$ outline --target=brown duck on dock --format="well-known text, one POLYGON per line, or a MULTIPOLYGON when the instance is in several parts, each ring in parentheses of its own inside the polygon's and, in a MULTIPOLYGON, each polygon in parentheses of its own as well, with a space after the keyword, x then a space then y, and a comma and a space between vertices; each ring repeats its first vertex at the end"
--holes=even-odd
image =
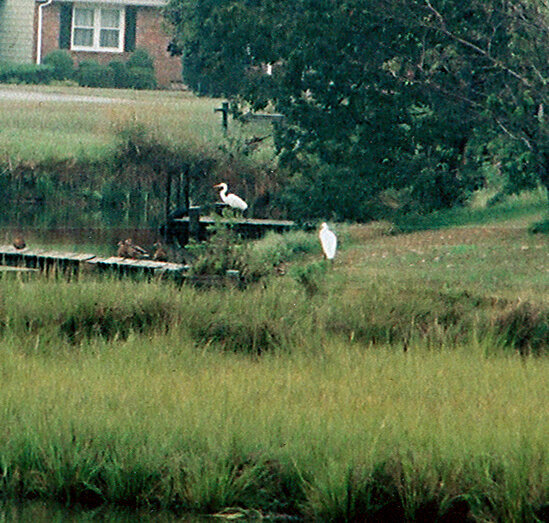
POLYGON ((162 242, 158 241, 153 245, 155 251, 153 256, 153 260, 157 261, 166 262, 168 261, 169 257, 167 250, 163 246, 162 242))
POLYGON ((118 243, 117 257, 137 259, 149 258, 149 255, 146 250, 139 246, 134 244, 133 243, 131 238, 127 239, 118 243))
POLYGON ((23 237, 20 236, 16 236, 18 237, 15 237, 12 244, 17 250, 21 250, 25 248, 26 247, 26 243, 23 237))

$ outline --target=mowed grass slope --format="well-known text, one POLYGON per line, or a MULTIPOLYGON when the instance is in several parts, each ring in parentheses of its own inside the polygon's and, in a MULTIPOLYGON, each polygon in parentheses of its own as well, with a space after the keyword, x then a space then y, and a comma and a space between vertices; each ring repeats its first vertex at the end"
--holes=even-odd
MULTIPOLYGON (((0 97, 0 157, 12 165, 68 161, 78 161, 84 163, 103 160, 111 156, 117 144, 117 137, 120 130, 139 127, 145 128, 150 136, 168 146, 184 146, 191 153, 212 154, 216 146, 224 141, 220 115, 213 110, 220 105, 220 101, 212 98, 200 98, 185 92, 116 90, 68 87, 34 86, 30 89, 3 85, 1 90, 22 91, 27 95, 57 97, 58 99, 25 98, 21 100, 0 97), (105 98, 104 103, 69 100, 63 101, 63 96, 105 98)), ((244 134, 265 131, 256 125, 249 125, 244 128, 231 120, 231 135, 236 141, 244 134)))
POLYGON ((513 223, 449 229, 390 236, 383 225, 337 227, 342 247, 334 265, 322 271, 319 250, 288 264, 287 273, 241 291, 232 289, 197 290, 165 283, 99 280, 89 277, 76 281, 0 279, 1 374, 0 417, 0 490, 9 497, 48 497, 72 502, 128 504, 168 508, 179 513, 288 514, 320 520, 353 520, 367 516, 376 521, 458 518, 488 521, 545 521, 549 502, 549 424, 546 404, 549 393, 547 343, 549 273, 547 239, 513 223))

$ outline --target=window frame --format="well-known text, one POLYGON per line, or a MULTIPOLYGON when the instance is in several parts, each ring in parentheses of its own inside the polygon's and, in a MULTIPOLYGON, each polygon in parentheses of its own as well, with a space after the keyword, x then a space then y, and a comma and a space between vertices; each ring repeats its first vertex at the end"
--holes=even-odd
POLYGON ((90 52, 119 53, 124 52, 126 10, 126 6, 87 4, 76 3, 73 5, 71 25, 71 50, 75 51, 90 52), (119 41, 117 47, 103 47, 100 45, 101 29, 110 30, 113 28, 102 27, 101 22, 101 12, 103 9, 108 10, 115 10, 119 12, 119 41), (94 21, 93 29, 93 45, 89 46, 75 45, 74 41, 75 33, 75 29, 82 28, 90 29, 92 27, 76 26, 76 9, 89 9, 93 10, 94 21))

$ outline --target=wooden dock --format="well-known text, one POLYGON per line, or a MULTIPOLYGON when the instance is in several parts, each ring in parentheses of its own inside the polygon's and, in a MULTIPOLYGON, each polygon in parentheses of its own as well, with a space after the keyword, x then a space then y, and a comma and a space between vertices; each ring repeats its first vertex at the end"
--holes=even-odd
POLYGON ((188 265, 142 259, 133 259, 117 257, 102 258, 92 254, 68 252, 50 251, 39 249, 31 249, 27 248, 19 250, 11 245, 0 245, 0 265, 7 267, 15 267, 48 271, 56 271, 76 273, 82 270, 95 270, 99 272, 111 272, 125 275, 134 274, 149 275, 162 275, 180 277, 189 269, 188 265))
MULTIPOLYGON (((183 246, 187 244, 190 238, 200 241, 206 240, 211 233, 215 225, 223 225, 231 228, 243 237, 249 239, 257 239, 263 236, 266 232, 271 231, 282 233, 296 228, 295 222, 288 220, 256 219, 252 218, 227 218, 220 216, 201 216, 200 211, 200 207, 191 207, 189 211, 189 216, 172 219, 165 226, 167 230, 161 231, 169 240, 176 238, 179 244, 183 246)), ((223 206, 219 205, 220 213, 223 206)))

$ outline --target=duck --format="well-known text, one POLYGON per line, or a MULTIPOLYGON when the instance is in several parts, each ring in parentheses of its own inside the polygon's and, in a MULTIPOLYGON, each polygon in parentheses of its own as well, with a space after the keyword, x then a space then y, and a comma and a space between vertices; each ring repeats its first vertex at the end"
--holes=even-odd
POLYGON ((23 237, 19 236, 18 236, 14 238, 13 243, 12 243, 15 248, 15 249, 20 250, 24 249, 26 247, 26 243, 23 237))
POLYGON ((152 259, 156 261, 167 262, 169 257, 167 250, 163 246, 162 242, 158 241, 153 245, 155 251, 152 259))
POLYGON ((148 258, 149 256, 148 252, 140 246, 133 244, 132 240, 133 239, 129 238, 123 241, 122 240, 118 242, 118 246, 117 255, 118 257, 135 259, 148 258))

